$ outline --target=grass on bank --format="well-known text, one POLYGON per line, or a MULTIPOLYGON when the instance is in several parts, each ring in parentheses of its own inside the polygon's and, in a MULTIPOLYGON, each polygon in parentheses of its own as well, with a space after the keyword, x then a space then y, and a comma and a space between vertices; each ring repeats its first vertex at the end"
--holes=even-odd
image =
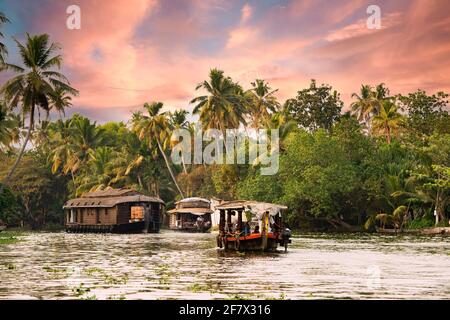
POLYGON ((0 245, 1 245, 13 244, 21 241, 23 240, 18 237, 20 237, 26 234, 24 233, 26 232, 13 230, 7 230, 9 231, 4 231, 0 232, 0 245))

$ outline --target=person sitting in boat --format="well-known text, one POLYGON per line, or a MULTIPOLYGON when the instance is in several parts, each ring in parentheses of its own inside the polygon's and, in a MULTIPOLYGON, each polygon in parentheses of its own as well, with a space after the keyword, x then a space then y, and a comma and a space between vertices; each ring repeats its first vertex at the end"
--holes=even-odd
POLYGON ((246 236, 250 234, 251 233, 251 229, 249 224, 247 221, 244 225, 243 232, 244 232, 244 236, 246 236))
POLYGON ((260 225, 256 225, 254 229, 253 233, 260 233, 259 226, 260 225))
POLYGON ((203 227, 204 219, 202 216, 198 216, 197 220, 196 221, 196 225, 198 229, 201 229, 203 227))

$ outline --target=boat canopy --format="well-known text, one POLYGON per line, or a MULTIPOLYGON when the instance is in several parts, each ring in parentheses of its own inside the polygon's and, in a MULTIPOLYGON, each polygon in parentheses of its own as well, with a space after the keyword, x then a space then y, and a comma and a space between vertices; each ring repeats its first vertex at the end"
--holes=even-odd
POLYGON ((191 197, 189 198, 185 198, 176 202, 176 204, 180 203, 184 203, 199 202, 204 202, 209 204, 211 202, 207 199, 206 199, 198 197, 191 197))

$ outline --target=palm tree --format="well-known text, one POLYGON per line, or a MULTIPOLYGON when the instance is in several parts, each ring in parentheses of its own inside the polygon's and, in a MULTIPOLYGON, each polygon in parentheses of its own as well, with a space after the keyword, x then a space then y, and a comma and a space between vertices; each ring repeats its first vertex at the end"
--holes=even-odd
POLYGON ((11 169, 0 187, 0 194, 15 170, 22 157, 34 127, 35 117, 35 112, 41 109, 48 113, 51 96, 55 94, 55 90, 59 88, 66 90, 70 94, 75 95, 79 92, 71 87, 66 77, 62 74, 54 70, 54 67, 60 68, 62 61, 62 55, 53 55, 60 47, 54 43, 49 43, 49 36, 45 34, 34 36, 27 35, 27 41, 25 45, 16 40, 23 63, 23 67, 7 63, 2 63, 2 69, 7 69, 19 73, 4 84, 0 90, 0 93, 3 94, 8 105, 15 107, 21 104, 21 110, 23 117, 28 116, 29 122, 26 135, 18 156, 11 169))
POLYGON ((370 134, 371 129, 370 124, 371 126, 370 120, 373 115, 377 115, 380 111, 383 100, 388 99, 389 91, 382 82, 375 87, 375 91, 370 85, 362 85, 359 94, 355 93, 352 94, 352 98, 354 98, 357 100, 351 104, 351 111, 357 118, 360 122, 364 122, 368 128, 370 134))
MULTIPOLYGON (((4 43, 0 42, 0 62, 1 64, 4 60, 5 55, 6 56, 8 52, 6 46, 5 47, 4 43)), ((10 22, 3 12, 0 12, 0 26, 6 23, 10 22)), ((4 36, 0 31, 0 38, 3 38, 4 36)))
POLYGON ((88 166, 87 173, 78 177, 77 181, 76 196, 82 195, 83 193, 93 191, 107 189, 113 181, 114 176, 112 162, 115 155, 113 149, 109 147, 102 146, 97 148, 94 150, 89 150, 89 159, 87 163, 88 166))
MULTIPOLYGON (((71 107, 72 105, 72 101, 71 103, 72 98, 68 92, 64 88, 58 87, 54 90, 54 93, 50 96, 51 106, 50 104, 50 109, 54 108, 59 114, 60 118, 61 119, 62 119, 62 115, 65 116, 65 109, 71 107)), ((47 120, 48 118, 49 112, 48 114, 47 112, 47 120)))
POLYGON ((68 121, 69 127, 66 127, 67 123, 61 120, 58 122, 61 130, 61 141, 51 154, 53 163, 52 170, 55 174, 61 166, 63 174, 71 173, 73 179, 76 172, 86 164, 90 158, 90 154, 99 146, 101 145, 104 139, 103 130, 96 127, 96 123, 91 123, 89 119, 81 116, 75 115, 69 123, 68 121))
POLYGON ((228 129, 237 129, 241 123, 246 124, 244 117, 246 112, 242 89, 238 84, 234 83, 230 77, 225 77, 223 71, 216 69, 211 69, 209 77, 209 81, 204 81, 197 85, 196 90, 203 89, 207 91, 206 95, 199 96, 191 100, 190 103, 196 104, 193 110, 193 114, 199 114, 202 126, 207 129, 219 129, 225 137, 227 127, 228 129))
POLYGON ((404 120, 403 116, 397 112, 398 108, 394 102, 388 100, 384 100, 380 109, 379 114, 373 117, 372 122, 372 128, 373 132, 380 135, 384 135, 388 144, 390 144, 392 135, 397 135, 399 130, 403 124, 404 120))
MULTIPOLYGON (((186 118, 187 118, 188 112, 185 110, 176 110, 175 112, 170 114, 170 122, 171 128, 175 130, 182 129, 188 129, 189 124, 186 118)), ((184 157, 181 157, 181 160, 184 173, 188 173, 187 172, 186 166, 184 161, 184 157)), ((171 141, 173 145, 174 144, 180 142, 178 141, 171 141)))
POLYGON ((138 135, 140 140, 148 139, 150 149, 153 141, 155 141, 162 156, 163 156, 166 166, 175 185, 182 198, 185 198, 177 182, 164 150, 169 141, 169 123, 165 113, 159 113, 163 106, 163 102, 154 102, 150 104, 146 103, 145 102, 144 107, 148 112, 148 116, 143 114, 140 112, 133 114, 133 129, 138 135))
POLYGON ((247 100, 247 108, 249 113, 252 120, 251 127, 255 128, 259 128, 265 126, 270 119, 272 114, 276 112, 279 108, 281 106, 274 95, 279 89, 272 90, 268 84, 265 80, 256 79, 255 82, 250 83, 254 87, 245 93, 247 100))
POLYGON ((148 164, 149 155, 143 147, 143 144, 134 132, 130 132, 125 139, 125 143, 118 153, 116 158, 111 161, 114 168, 115 176, 112 182, 122 184, 143 190, 144 188, 143 177, 145 169, 148 164))

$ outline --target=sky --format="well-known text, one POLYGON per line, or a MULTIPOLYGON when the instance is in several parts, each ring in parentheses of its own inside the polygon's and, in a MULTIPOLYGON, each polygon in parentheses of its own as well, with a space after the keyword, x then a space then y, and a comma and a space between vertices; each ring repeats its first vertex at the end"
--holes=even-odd
MULTIPOLYGON (((340 93, 347 109, 353 92, 358 92, 361 84, 385 83, 393 94, 411 92, 421 88, 430 94, 440 91, 450 92, 450 0, 252 0, 52 0, 0 0, 0 9, 12 21, 1 29, 9 50, 8 61, 18 63, 17 50, 11 36, 23 42, 26 32, 33 34, 48 33, 53 41, 61 44, 64 61, 62 71, 80 93, 73 101, 73 105, 68 114, 76 112, 93 118, 99 122, 129 120, 132 111, 140 110, 144 102, 163 101, 168 112, 177 109, 193 110, 189 101, 203 92, 195 90, 196 85, 207 78, 210 68, 219 68, 247 89, 255 79, 266 79, 275 90, 281 102, 296 95, 297 91, 309 86, 310 79, 330 85, 340 93), (65 11, 69 5, 78 5, 81 10, 81 30, 69 30, 65 24, 69 16, 65 11), (378 5, 381 10, 381 29, 369 29, 366 22, 370 15, 366 12, 369 5, 378 5)), ((11 75, 2 72, 0 79, 1 84, 11 75)))

